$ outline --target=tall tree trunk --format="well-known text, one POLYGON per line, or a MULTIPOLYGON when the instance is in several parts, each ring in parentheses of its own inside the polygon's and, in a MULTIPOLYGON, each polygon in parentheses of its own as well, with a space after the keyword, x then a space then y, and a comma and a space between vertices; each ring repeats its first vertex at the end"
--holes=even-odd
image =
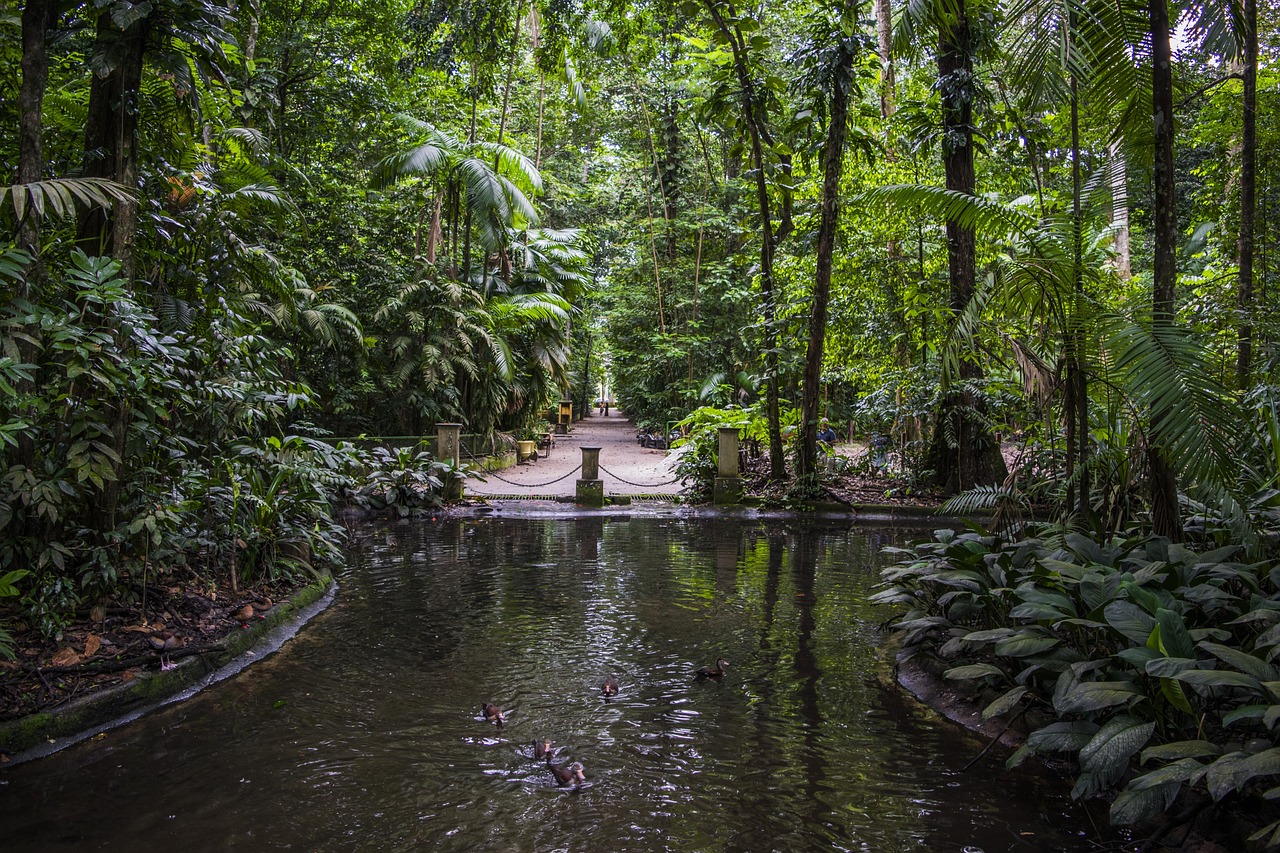
POLYGON ((1070 78, 1070 107, 1072 162, 1072 227, 1073 295, 1074 301, 1067 314, 1070 324, 1069 331, 1067 404, 1065 413, 1067 421, 1066 430, 1068 478, 1073 474, 1072 465, 1079 464, 1078 501, 1072 501, 1074 486, 1068 486, 1068 508, 1082 518, 1087 518, 1090 511, 1090 479, 1087 465, 1089 445, 1087 380, 1085 373, 1085 340, 1080 317, 1084 294, 1083 238, 1084 222, 1082 203, 1082 187, 1078 81, 1073 73, 1070 78))
MULTIPOLYGON (((1153 78, 1154 193, 1154 244, 1152 314, 1152 327, 1168 329, 1172 326, 1176 280, 1176 194, 1174 164, 1174 122, 1170 27, 1166 0, 1149 0, 1149 19, 1152 37, 1153 78)), ((1182 535, 1175 473, 1154 438, 1149 441, 1147 453, 1151 493, 1153 533, 1179 541, 1182 535)), ((1168 411, 1155 411, 1151 413, 1153 435, 1168 411)))
POLYGON ((1108 165, 1112 200, 1110 216, 1110 222, 1115 232, 1114 241, 1115 269, 1121 279, 1126 281, 1132 278, 1126 158, 1122 142, 1118 140, 1108 146, 1108 156, 1110 161, 1108 165))
MULTIPOLYGON (((108 11, 98 15, 95 52, 115 57, 115 62, 106 76, 94 75, 90 89, 85 135, 85 176, 113 179, 132 191, 136 191, 138 174, 137 131, 140 87, 144 56, 153 13, 149 14, 122 31, 116 27, 108 11)), ((120 261, 123 276, 132 283, 134 275, 133 249, 138 221, 138 203, 131 198, 118 200, 109 211, 99 207, 89 208, 80 215, 77 226, 77 244, 91 255, 108 254, 120 261)))
POLYGON ((520 13, 521 7, 517 4, 516 15, 516 20, 509 48, 509 61, 504 89, 497 142, 500 146, 503 142, 509 106, 509 99, 518 51, 518 43, 520 34, 522 17, 520 13))
POLYGON ((839 194, 847 132, 847 114, 850 93, 843 88, 840 81, 849 78, 855 52, 848 50, 843 53, 841 64, 832 75, 834 86, 828 131, 823 154, 823 182, 820 225, 818 235, 815 277, 801 399, 801 439, 797 467, 797 477, 801 482, 817 473, 817 428, 819 421, 819 393, 824 351, 834 247, 839 217, 839 194))
POLYGON ((878 51, 881 68, 881 78, 880 97, 882 118, 888 118, 896 112, 895 95, 895 71, 892 58, 892 0, 875 0, 875 9, 877 28, 878 51))
MULTIPOLYGON (((43 177, 43 144, 42 105, 48 77, 48 60, 46 48, 46 33, 50 22, 52 7, 50 0, 28 0, 22 11, 22 34, 21 81, 18 100, 19 116, 19 156, 17 174, 17 185, 39 182, 43 177)), ((39 257, 39 222, 29 207, 18 229, 18 246, 32 256, 33 262, 26 279, 27 287, 38 286, 43 279, 43 265, 39 257)))
MULTIPOLYGON (((939 28, 938 79, 942 94, 943 156, 947 190, 973 195, 976 187, 974 164, 972 115, 976 89, 973 79, 972 36, 964 0, 956 0, 953 20, 939 28)), ((934 445, 935 471, 945 490, 953 492, 1002 481, 1006 474, 998 443, 975 413, 983 404, 967 387, 945 394, 939 413, 934 445)), ((976 239, 974 230, 949 220, 946 224, 950 288, 950 306, 957 319, 966 308, 976 289, 976 239)), ((980 367, 968 358, 960 360, 960 381, 963 387, 983 376, 980 367)))
POLYGON ((1244 56, 1241 166, 1241 202, 1240 229, 1237 243, 1238 259, 1238 300, 1239 318, 1237 364, 1237 383, 1240 390, 1247 390, 1251 383, 1253 338, 1252 312, 1253 308, 1254 237, 1256 216, 1256 117, 1258 45, 1256 0, 1244 0, 1244 56))
POLYGON ((755 179, 757 202, 761 220, 761 290, 765 343, 766 405, 770 452, 770 477, 776 480, 785 479, 786 471, 780 423, 779 366, 777 347, 776 311, 774 288, 774 268, 775 240, 780 241, 790 229, 789 218, 784 210, 776 237, 773 229, 762 139, 767 135, 763 106, 756 96, 754 83, 747 62, 747 42, 740 28, 735 24, 731 28, 716 5, 716 0, 703 0, 714 22, 731 47, 739 90, 744 121, 747 127, 755 179))
MULTIPOLYGON (((52 3, 48 0, 28 0, 22 11, 22 36, 21 81, 18 100, 19 116, 19 149, 17 185, 39 182, 43 177, 43 143, 42 104, 47 85, 48 65, 46 35, 52 16, 52 3)), ((39 243, 39 221, 29 205, 26 214, 19 225, 18 246, 30 255, 32 260, 24 278, 23 295, 42 290, 46 276, 39 243)), ((21 465, 31 470, 35 459, 35 443, 25 430, 18 433, 17 458, 21 465)), ((24 334, 16 337, 21 361, 30 363, 35 359, 36 347, 24 334)), ((22 393, 33 393, 34 381, 22 378, 18 386, 22 393)), ((22 536, 24 531, 10 529, 11 534, 22 536)))

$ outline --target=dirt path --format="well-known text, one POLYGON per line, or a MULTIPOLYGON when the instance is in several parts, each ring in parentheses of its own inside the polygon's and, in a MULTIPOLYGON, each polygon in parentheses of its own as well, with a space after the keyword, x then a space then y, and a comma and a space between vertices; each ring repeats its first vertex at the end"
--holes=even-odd
POLYGON ((556 446, 549 452, 540 449, 538 460, 484 475, 484 481, 474 478, 467 480, 465 491, 467 497, 506 496, 574 496, 582 458, 581 446, 600 447, 600 474, 607 495, 672 494, 682 492, 682 484, 673 481, 674 458, 665 451, 640 447, 636 439, 637 429, 625 415, 613 411, 607 416, 595 415, 573 425, 569 436, 556 436, 556 446))

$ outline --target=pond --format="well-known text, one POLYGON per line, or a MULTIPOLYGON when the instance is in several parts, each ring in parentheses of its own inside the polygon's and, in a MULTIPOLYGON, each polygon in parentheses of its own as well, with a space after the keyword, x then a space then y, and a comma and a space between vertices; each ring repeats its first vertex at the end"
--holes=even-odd
POLYGON ((884 612, 866 604, 883 547, 909 537, 899 530, 777 518, 748 520, 594 515, 586 516, 445 519, 366 528, 333 606, 276 655, 191 699, 48 757, 0 773, 0 824, 5 850, 298 850, 923 851, 1091 850, 1087 816, 1041 775, 1000 771, 998 758, 963 772, 983 743, 935 721, 873 679, 884 612), (551 739, 557 764, 582 763, 586 783, 561 789, 529 744, 551 739), (698 681, 692 671, 721 657, 731 662, 724 678, 698 681), (505 726, 483 721, 483 701, 505 708, 505 726), (618 676, 619 694, 605 702, 599 688, 608 674, 618 676))

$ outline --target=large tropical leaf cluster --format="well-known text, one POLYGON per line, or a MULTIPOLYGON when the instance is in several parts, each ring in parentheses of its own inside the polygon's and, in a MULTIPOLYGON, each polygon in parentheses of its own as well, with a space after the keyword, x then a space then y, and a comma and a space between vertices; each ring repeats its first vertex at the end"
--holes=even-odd
POLYGON ((974 531, 937 530, 934 540, 908 549, 892 549, 900 561, 883 571, 884 587, 872 600, 905 609, 893 626, 903 633, 902 657, 929 656, 944 662, 946 678, 965 683, 986 698, 983 717, 1034 720, 1023 746, 1008 760, 1014 766, 1033 754, 1069 756, 1076 763, 1073 796, 1116 795, 1110 807, 1113 823, 1137 823, 1164 811, 1184 789, 1218 802, 1228 797, 1275 798, 1280 792, 1280 746, 1275 729, 1280 713, 1280 567, 1274 559, 1254 560, 1238 545, 1199 551, 1149 535, 1103 540, 1045 529, 1013 541, 974 531))

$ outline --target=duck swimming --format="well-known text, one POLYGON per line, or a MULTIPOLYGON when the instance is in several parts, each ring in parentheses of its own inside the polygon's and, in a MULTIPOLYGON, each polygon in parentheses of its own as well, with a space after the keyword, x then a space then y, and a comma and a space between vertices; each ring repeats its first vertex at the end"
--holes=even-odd
POLYGON ((601 693, 606 699, 617 695, 619 691, 619 683, 616 677, 610 675, 604 681, 601 688, 601 693))
POLYGON ((553 752, 550 740, 536 740, 532 742, 532 749, 534 758, 540 760, 545 759, 549 762, 553 756, 553 752))
POLYGON ((550 763, 550 756, 548 756, 548 767, 556 778, 558 786, 581 785, 585 780, 582 763, 574 762, 566 766, 558 766, 550 763))
POLYGON ((701 667, 694 672, 699 681, 711 678, 718 679, 725 675, 729 666, 730 662, 722 658, 716 660, 715 667, 707 666, 701 667))
POLYGON ((505 719, 501 708, 495 705, 488 703, 482 703, 482 712, 486 722, 493 722, 500 727, 504 725, 505 719))

